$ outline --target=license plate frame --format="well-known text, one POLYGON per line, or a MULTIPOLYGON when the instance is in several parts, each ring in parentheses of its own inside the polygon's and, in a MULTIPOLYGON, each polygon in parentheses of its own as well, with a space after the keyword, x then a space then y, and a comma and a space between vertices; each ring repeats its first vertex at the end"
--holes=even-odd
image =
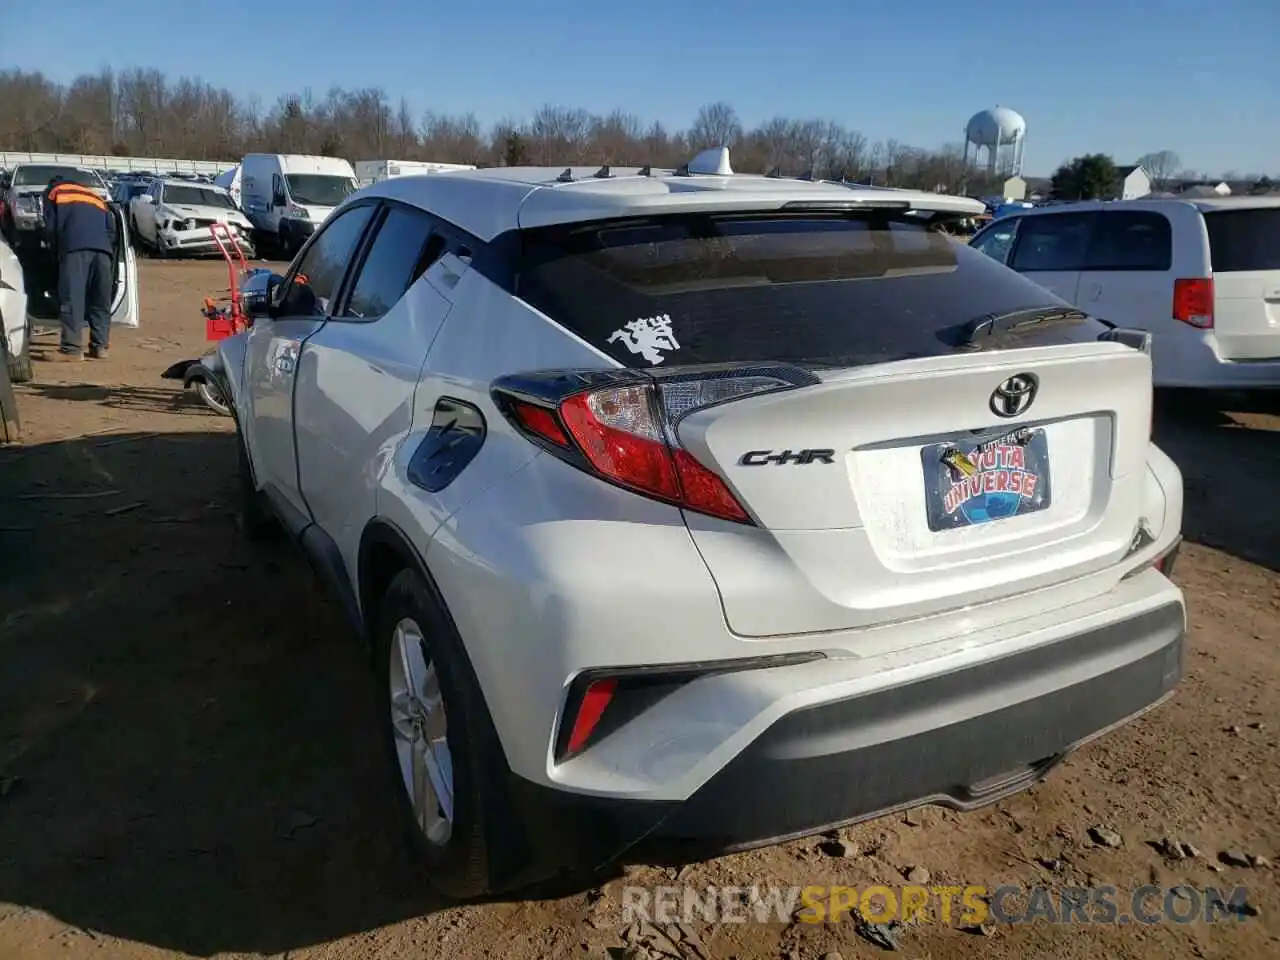
POLYGON ((1048 438, 1043 428, 1024 428, 996 436, 957 438, 924 446, 921 450, 927 523, 932 532, 968 529, 1047 510, 1053 503, 1048 438))

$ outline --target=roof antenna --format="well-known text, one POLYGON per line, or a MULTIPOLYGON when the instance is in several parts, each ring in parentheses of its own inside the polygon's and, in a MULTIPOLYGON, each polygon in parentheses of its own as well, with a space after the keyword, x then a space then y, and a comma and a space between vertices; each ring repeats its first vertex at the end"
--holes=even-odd
POLYGON ((775 165, 766 175, 767 178, 777 179, 782 177, 781 168, 775 165))
POLYGON ((607 164, 598 169, 593 175, 594 178, 612 178, 613 176, 610 170, 610 166, 607 164))
POLYGON ((676 171, 677 176, 707 175, 721 177, 734 175, 730 162, 729 149, 725 146, 702 151, 676 171))
POLYGON ((572 171, 570 167, 566 167, 564 171, 556 178, 556 182, 565 183, 573 182, 574 179, 572 175, 572 171))
POLYGON ((652 177, 652 169, 651 165, 646 165, 641 168, 638 175, 644 177, 652 177))

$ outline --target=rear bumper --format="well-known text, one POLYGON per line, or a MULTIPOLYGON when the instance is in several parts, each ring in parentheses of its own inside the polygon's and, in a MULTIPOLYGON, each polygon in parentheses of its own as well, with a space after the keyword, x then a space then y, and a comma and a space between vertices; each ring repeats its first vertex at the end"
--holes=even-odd
POLYGON ((1280 389, 1280 357, 1264 357, 1268 350, 1256 345, 1251 346, 1248 341, 1273 338, 1223 337, 1216 331, 1176 331, 1163 342, 1154 343, 1153 380, 1155 387, 1215 390, 1280 389), (1224 347, 1229 343, 1236 355, 1258 354, 1254 359, 1232 359, 1224 355, 1224 347))
POLYGON ((510 794, 537 875, 565 868, 602 866, 623 856, 702 856, 795 838, 929 802, 962 811, 986 805, 1036 783, 1076 748, 1145 712, 1170 695, 1182 676, 1185 618, 1182 603, 1171 604, 1041 647, 961 670, 799 710, 783 716, 685 801, 650 801, 592 797, 541 787, 513 775, 510 794))

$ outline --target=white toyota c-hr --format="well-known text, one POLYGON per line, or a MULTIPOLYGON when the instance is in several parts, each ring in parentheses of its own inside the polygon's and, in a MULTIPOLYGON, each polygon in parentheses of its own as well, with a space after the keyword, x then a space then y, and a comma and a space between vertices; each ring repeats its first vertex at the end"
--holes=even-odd
POLYGON ((980 204, 957 197, 732 174, 726 151, 710 151, 678 171, 504 168, 387 180, 349 198, 254 306, 255 326, 220 347, 241 448, 242 524, 254 536, 282 526, 302 547, 373 651, 392 779, 414 842, 439 890, 462 898, 668 846, 689 857, 799 836, 923 803, 976 808, 1037 782, 1075 748, 1163 701, 1182 675, 1184 598, 1166 575, 1179 539, 1183 489, 1177 467, 1151 443, 1150 339, 1094 320, 1009 269, 931 229, 939 218, 978 214, 980 204))

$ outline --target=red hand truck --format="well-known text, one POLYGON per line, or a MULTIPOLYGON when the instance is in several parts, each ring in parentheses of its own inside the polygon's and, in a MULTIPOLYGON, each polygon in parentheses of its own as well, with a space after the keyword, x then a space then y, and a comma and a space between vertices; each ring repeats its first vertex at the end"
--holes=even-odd
POLYGON ((229 282, 228 296, 217 298, 205 297, 203 313, 206 319, 206 339, 215 342, 250 329, 252 321, 245 309, 240 287, 249 273, 249 266, 234 231, 227 224, 218 222, 210 225, 209 230, 227 265, 229 282))

